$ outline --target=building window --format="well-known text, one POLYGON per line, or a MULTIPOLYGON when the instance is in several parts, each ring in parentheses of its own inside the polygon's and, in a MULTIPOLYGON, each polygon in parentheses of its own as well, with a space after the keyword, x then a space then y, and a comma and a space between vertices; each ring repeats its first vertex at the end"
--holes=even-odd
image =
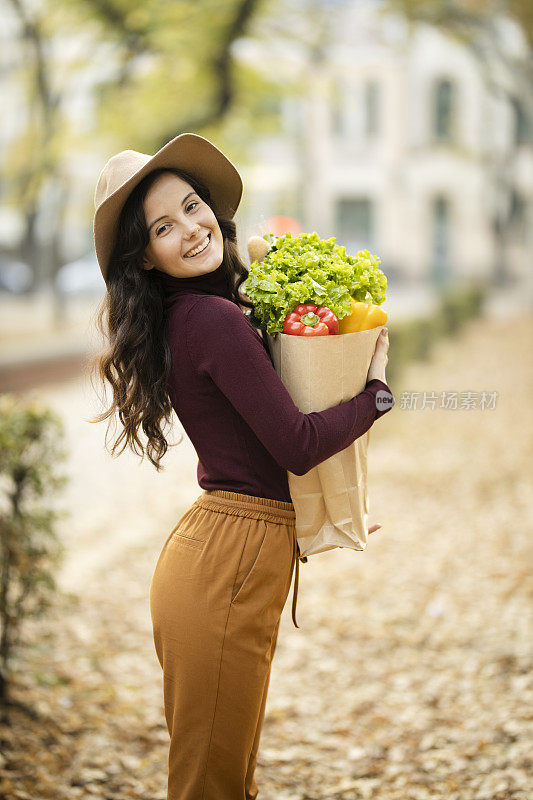
POLYGON ((261 105, 261 116, 257 118, 258 123, 264 125, 266 131, 277 131, 282 130, 284 121, 283 116, 283 98, 275 94, 265 95, 261 105))
POLYGON ((378 134, 379 124, 379 115, 380 87, 377 81, 371 81, 366 84, 364 97, 365 107, 365 137, 369 138, 378 134))
POLYGON ((453 84, 448 80, 439 80, 436 85, 434 90, 433 111, 433 133, 436 139, 443 141, 448 141, 452 139, 453 131, 453 119, 455 111, 454 107, 455 99, 455 92, 453 84))
POLYGON ((531 128, 527 114, 523 104, 518 98, 514 97, 511 100, 513 112, 513 123, 514 121, 513 138, 514 144, 525 144, 531 142, 531 128))
POLYGON ((341 88, 338 81, 334 81, 331 90, 331 117, 333 134, 336 136, 342 135, 344 124, 343 101, 341 88))
POLYGON ((443 196, 438 196, 433 200, 432 209, 433 232, 432 251, 432 276, 433 282, 437 285, 442 285, 446 283, 450 276, 451 269, 450 246, 450 204, 447 198, 443 196))
POLYGON ((303 103, 301 97, 283 97, 281 101, 281 107, 282 127, 284 134, 291 138, 295 138, 299 136, 304 118, 303 103))
POLYGON ((513 236, 516 238, 517 242, 521 244, 525 243, 526 237, 526 216, 527 206, 524 197, 513 189, 510 195, 509 222, 513 236))
POLYGON ((361 249, 372 249, 374 245, 374 209, 372 200, 368 198, 342 198, 336 202, 336 237, 338 245, 345 246, 348 252, 354 253, 361 249))
POLYGON ((344 80, 337 80, 333 82, 331 96, 332 130, 334 135, 341 137, 349 137, 351 132, 350 117, 351 110, 350 105, 351 97, 347 86, 344 80))

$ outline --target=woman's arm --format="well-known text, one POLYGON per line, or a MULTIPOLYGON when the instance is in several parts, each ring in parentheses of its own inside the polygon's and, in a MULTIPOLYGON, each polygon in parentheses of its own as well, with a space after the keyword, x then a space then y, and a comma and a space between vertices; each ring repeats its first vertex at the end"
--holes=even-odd
POLYGON ((186 323, 186 335, 188 352, 193 365, 201 374, 209 376, 237 410, 280 466, 297 475, 302 475, 332 455, 343 450, 366 432, 375 420, 392 408, 394 399, 387 384, 377 379, 368 382, 365 390, 352 399, 326 410, 305 414, 298 409, 277 373, 258 333, 235 303, 219 296, 202 296, 189 308, 186 323), (379 389, 391 393, 391 403, 387 408, 377 411, 375 395, 379 389))

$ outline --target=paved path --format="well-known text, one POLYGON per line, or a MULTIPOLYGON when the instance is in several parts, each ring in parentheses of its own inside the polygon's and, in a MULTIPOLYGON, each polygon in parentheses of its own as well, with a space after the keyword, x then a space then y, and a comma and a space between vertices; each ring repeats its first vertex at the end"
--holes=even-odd
MULTIPOLYGON (((527 402, 533 391, 533 317, 496 317, 467 325, 457 340, 440 341, 430 364, 413 364, 401 378, 396 408, 373 428, 369 460, 371 510, 383 526, 363 553, 340 550, 318 555, 300 568, 299 631, 292 626, 289 603, 285 606, 273 668, 257 773, 262 800, 424 800, 527 800, 532 794, 527 713, 533 694, 532 675, 530 575, 533 508, 530 481, 533 430, 527 402), (494 410, 402 409, 402 392, 499 392, 494 410)), ((67 742, 77 768, 103 772, 107 798, 164 798, 167 740, 163 719, 160 669, 153 650, 148 603, 148 584, 162 543, 177 518, 200 492, 195 480, 196 457, 188 440, 170 451, 163 474, 126 452, 114 461, 103 448, 104 424, 92 425, 86 419, 98 409, 90 385, 79 381, 38 392, 65 419, 72 481, 63 501, 73 514, 60 529, 69 551, 59 585, 79 595, 79 606, 70 617, 56 621, 53 657, 73 682, 46 691, 61 706, 70 704, 89 721, 83 735, 67 742)), ((45 794, 42 775, 39 796, 70 799, 87 796, 52 769, 55 794, 45 794)))

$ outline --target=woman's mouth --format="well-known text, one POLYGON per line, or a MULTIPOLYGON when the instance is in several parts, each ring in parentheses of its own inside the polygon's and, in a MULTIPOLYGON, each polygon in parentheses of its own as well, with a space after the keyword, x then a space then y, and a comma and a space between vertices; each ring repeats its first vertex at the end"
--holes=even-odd
POLYGON ((192 258, 200 255, 204 253, 208 248, 210 244, 211 238, 211 233, 209 233, 201 243, 194 249, 185 254, 183 258, 192 258))

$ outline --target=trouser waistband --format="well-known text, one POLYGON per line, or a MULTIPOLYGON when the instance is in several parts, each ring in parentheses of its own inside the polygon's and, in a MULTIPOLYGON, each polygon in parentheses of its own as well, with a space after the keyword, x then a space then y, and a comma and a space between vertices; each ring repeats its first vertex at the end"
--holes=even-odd
POLYGON ((256 519, 264 519, 268 521, 285 524, 292 528, 293 536, 293 551, 291 569, 291 576, 294 567, 294 581, 292 611, 292 617, 295 627, 299 628, 296 619, 296 611, 299 576, 299 552, 295 526, 296 514, 292 502, 260 497, 224 490, 206 490, 196 499, 196 504, 205 509, 256 519))

